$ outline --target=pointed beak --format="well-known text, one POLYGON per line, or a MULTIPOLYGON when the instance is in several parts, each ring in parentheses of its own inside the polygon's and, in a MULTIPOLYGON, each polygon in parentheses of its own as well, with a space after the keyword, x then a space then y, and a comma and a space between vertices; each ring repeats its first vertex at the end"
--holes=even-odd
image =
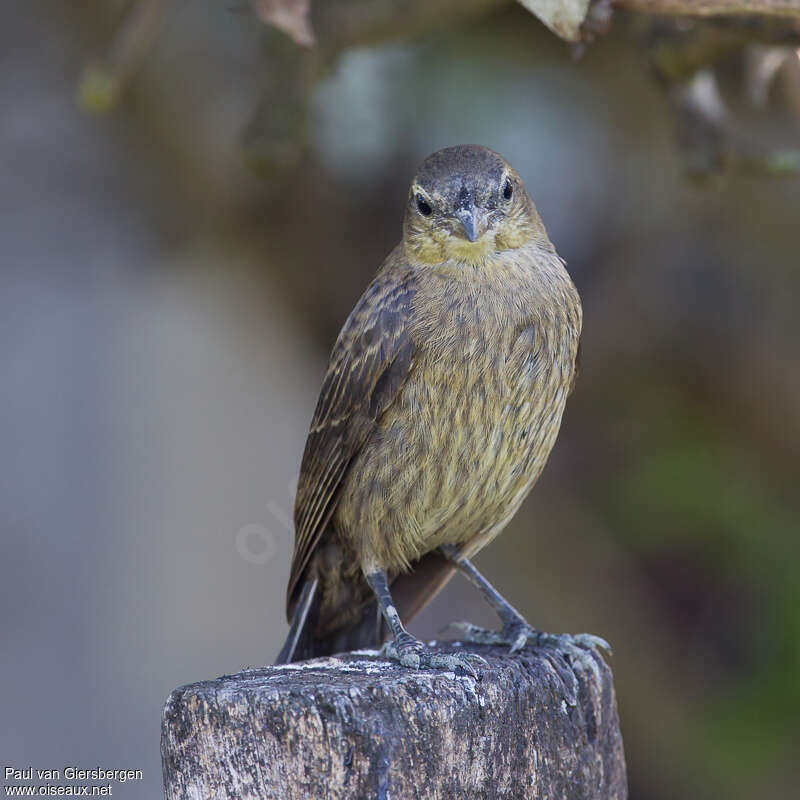
POLYGON ((474 242, 479 238, 480 232, 478 228, 477 210, 473 204, 469 204, 471 206, 458 209, 455 213, 456 217, 461 223, 467 238, 470 242, 474 242))

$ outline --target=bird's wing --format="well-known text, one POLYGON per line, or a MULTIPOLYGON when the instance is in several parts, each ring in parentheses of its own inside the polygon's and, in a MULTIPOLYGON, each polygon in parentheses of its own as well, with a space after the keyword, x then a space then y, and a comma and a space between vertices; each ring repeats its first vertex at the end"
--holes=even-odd
POLYGON ((411 370, 415 349, 407 325, 415 289, 413 274, 383 269, 372 282, 348 318, 333 349, 303 454, 295 506, 295 544, 287 593, 287 608, 290 618, 301 577, 335 508, 343 482, 351 463, 363 446, 380 416, 392 403, 411 370))

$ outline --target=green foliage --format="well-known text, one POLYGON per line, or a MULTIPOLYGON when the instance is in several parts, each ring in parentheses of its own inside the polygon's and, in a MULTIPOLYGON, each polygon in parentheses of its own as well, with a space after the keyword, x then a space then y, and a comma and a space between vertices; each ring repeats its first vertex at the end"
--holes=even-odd
MULTIPOLYGON (((712 585, 716 580, 746 597, 755 598, 755 619, 740 618, 737 605, 713 607, 715 614, 706 625, 728 627, 747 657, 709 672, 715 679, 703 688, 703 701, 692 710, 694 726, 686 741, 686 756, 730 785, 730 790, 766 771, 780 766, 787 757, 800 707, 800 598, 798 594, 798 517, 771 484, 766 466, 760 463, 759 453, 732 447, 737 434, 699 416, 649 432, 611 490, 613 525, 643 559, 657 560, 677 549, 688 559, 702 559, 703 580, 712 585)), ((701 636, 689 658, 708 658, 701 636)), ((675 601, 685 587, 674 585, 675 601)))

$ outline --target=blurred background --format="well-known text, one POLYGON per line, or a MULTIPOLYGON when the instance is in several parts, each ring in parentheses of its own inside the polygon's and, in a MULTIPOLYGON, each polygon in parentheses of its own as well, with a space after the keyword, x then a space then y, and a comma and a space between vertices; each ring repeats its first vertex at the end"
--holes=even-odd
MULTIPOLYGON (((122 3, 30 0, 0 5, 0 643, 0 756, 4 766, 142 768, 145 780, 119 789, 121 797, 160 796, 160 708, 173 687, 272 661, 285 636, 284 595, 293 539, 291 512, 300 457, 330 348, 348 312, 399 235, 408 182, 421 158, 443 146, 477 141, 503 153, 521 174, 581 293, 585 314, 581 373, 548 468, 508 530, 478 557, 478 564, 535 626, 554 631, 591 631, 609 639, 633 799, 793 797, 799 781, 800 637, 798 452, 800 443, 797 301, 800 291, 800 179, 794 174, 800 137, 800 51, 785 30, 673 21, 617 12, 611 30, 587 45, 581 58, 521 7, 501 2, 464 2, 462 15, 417 18, 415 2, 394 27, 346 30, 311 16, 320 44, 308 49, 259 21, 247 1, 173 3, 142 56, 118 16, 122 3), (85 110, 108 102, 107 64, 123 73, 113 112, 96 116, 85 110), (729 44, 698 63, 696 41, 721 36, 729 44)), ((411 627, 420 636, 435 636, 452 618, 494 624, 479 596, 458 577, 411 627)))

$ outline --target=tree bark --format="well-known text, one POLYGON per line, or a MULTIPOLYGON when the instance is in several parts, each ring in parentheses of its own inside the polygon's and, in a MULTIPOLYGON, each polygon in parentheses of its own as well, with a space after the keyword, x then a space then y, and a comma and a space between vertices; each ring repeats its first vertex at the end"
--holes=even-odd
MULTIPOLYGON (((163 714, 161 747, 165 790, 168 800, 248 798, 394 798, 538 798, 580 800, 621 800, 627 797, 625 765, 611 672, 599 655, 587 654, 586 664, 570 664, 552 648, 529 649, 511 656, 505 648, 468 646, 488 660, 478 679, 445 672, 406 670, 370 651, 276 667, 259 668, 175 689, 167 701, 163 714)), ((461 645, 451 643, 440 647, 451 652, 461 645)))

